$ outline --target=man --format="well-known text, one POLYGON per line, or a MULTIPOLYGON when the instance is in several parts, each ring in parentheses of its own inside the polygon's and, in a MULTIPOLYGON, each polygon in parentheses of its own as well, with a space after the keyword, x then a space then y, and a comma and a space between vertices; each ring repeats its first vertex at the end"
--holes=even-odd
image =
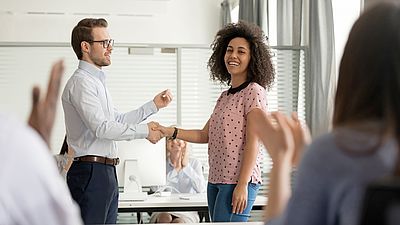
POLYGON ((4 161, 0 165, 0 215, 0 224, 24 224, 39 225, 43 224, 66 225, 78 225, 82 223, 77 205, 73 202, 64 181, 58 173, 54 161, 49 152, 48 146, 55 116, 56 105, 59 94, 59 88, 63 70, 63 66, 62 61, 58 61, 52 68, 47 94, 44 99, 40 99, 40 93, 39 88, 35 87, 33 93, 33 102, 32 111, 29 120, 29 125, 38 132, 35 132, 25 125, 0 113, 0 153, 4 161))
POLYGON ((92 19, 88 18, 80 21, 75 27, 72 32, 71 44, 79 60, 79 66, 67 83, 62 96, 62 101, 64 110, 68 144, 76 151, 74 161, 67 175, 67 182, 73 198, 79 205, 81 209, 81 216, 86 224, 116 223, 118 206, 118 187, 115 167, 118 163, 116 156, 117 149, 115 141, 146 138, 154 144, 162 137, 161 133, 152 129, 158 123, 138 124, 149 116, 155 113, 161 108, 165 107, 172 101, 172 96, 169 90, 164 91, 154 97, 153 101, 148 102, 141 107, 128 113, 120 113, 114 110, 113 104, 105 83, 105 74, 102 70, 103 66, 111 65, 111 54, 114 42, 110 37, 107 29, 108 25, 106 19, 92 19))

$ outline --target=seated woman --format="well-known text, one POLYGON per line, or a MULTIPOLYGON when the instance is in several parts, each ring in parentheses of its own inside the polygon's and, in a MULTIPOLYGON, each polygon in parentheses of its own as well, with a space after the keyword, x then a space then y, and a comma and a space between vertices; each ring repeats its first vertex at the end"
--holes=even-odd
MULTIPOLYGON (((206 184, 201 163, 197 159, 189 158, 188 144, 184 141, 175 139, 176 140, 167 139, 166 143, 167 165, 166 171, 167 173, 167 184, 166 188, 171 188, 172 192, 185 193, 202 193, 206 192, 206 184)), ((197 212, 159 212, 151 214, 150 223, 199 223, 199 216, 197 212)))
POLYGON ((74 155, 74 150, 69 146, 68 145, 66 139, 66 135, 65 137, 59 154, 55 155, 54 156, 59 172, 65 180, 68 171, 72 163, 74 155))

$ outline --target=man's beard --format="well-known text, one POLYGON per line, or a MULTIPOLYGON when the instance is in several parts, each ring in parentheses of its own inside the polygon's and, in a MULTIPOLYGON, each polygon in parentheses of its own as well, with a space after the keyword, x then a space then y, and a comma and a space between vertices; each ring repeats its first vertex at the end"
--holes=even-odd
POLYGON ((109 66, 111 63, 112 62, 105 59, 97 59, 93 62, 98 66, 101 67, 105 66, 109 66))

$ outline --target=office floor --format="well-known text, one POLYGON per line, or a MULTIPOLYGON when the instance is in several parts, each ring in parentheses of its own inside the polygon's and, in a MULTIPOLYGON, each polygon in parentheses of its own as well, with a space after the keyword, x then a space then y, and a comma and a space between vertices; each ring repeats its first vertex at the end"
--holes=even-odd
MULTIPOLYGON (((118 213, 117 225, 118 224, 137 224, 138 222, 136 218, 136 213, 118 213)), ((262 211, 252 211, 251 216, 249 220, 249 222, 255 222, 262 221, 262 211)), ((144 224, 148 223, 150 218, 149 214, 143 213, 143 220, 144 224)))

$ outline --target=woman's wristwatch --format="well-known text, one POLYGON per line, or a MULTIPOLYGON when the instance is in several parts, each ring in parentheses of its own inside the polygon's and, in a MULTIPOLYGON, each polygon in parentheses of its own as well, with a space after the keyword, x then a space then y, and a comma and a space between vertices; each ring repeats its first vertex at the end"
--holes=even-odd
POLYGON ((172 140, 176 139, 178 132, 178 128, 174 127, 174 131, 171 137, 172 140))

